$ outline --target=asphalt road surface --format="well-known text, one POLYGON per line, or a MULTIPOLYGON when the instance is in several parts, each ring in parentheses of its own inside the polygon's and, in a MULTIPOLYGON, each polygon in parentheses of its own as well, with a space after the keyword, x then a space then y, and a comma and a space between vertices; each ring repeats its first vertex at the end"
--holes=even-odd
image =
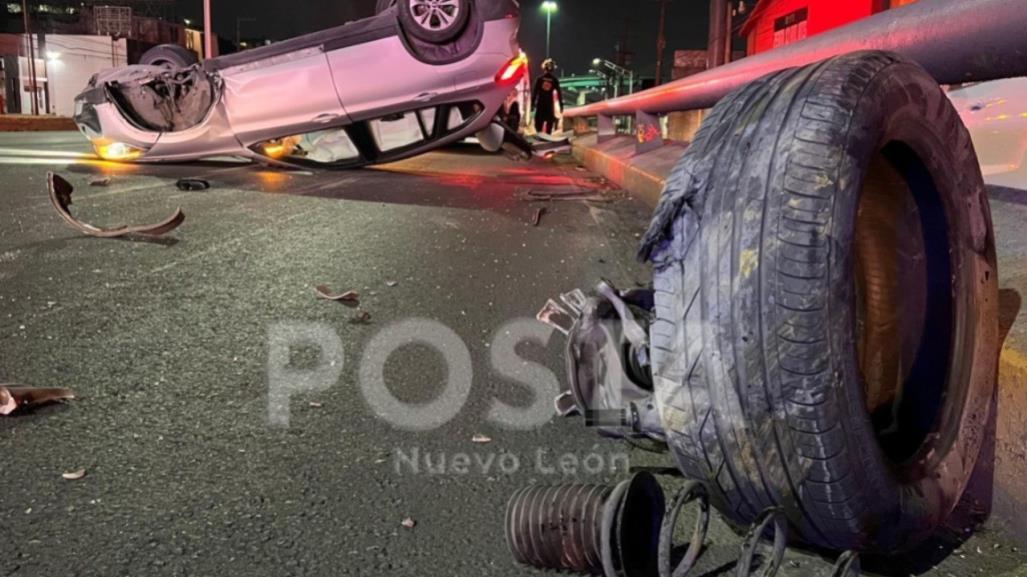
MULTIPOLYGON (((526 483, 612 482, 626 478, 625 466, 670 464, 659 457, 595 435, 578 420, 553 420, 534 430, 505 430, 486 419, 495 399, 524 407, 533 401, 531 389, 493 367, 492 352, 515 320, 531 319, 547 299, 606 277, 624 288, 647 281, 647 271, 633 259, 635 245, 648 220, 648 209, 565 158, 552 163, 518 162, 465 146, 382 168, 338 173, 290 173, 230 162, 131 168, 97 162, 77 134, 0 134, 0 382, 72 387, 77 399, 0 420, 0 576, 274 576, 307 575, 526 576, 541 573, 514 565, 504 543, 503 512, 508 496, 526 483), (430 319, 440 335, 452 330, 469 353, 473 372, 469 397, 457 415, 434 430, 411 432, 370 410, 358 383, 370 341, 413 319, 430 319), (330 387, 292 395, 287 427, 270 415, 269 337, 284 323, 299 323, 338 335, 345 356, 330 387), (187 222, 161 241, 88 239, 59 220, 46 197, 45 172, 56 170, 76 186, 73 211, 86 221, 102 225, 157 221, 181 206, 187 222), (584 190, 599 196, 591 202, 529 202, 526 192, 584 190), (316 298, 314 286, 360 292, 360 310, 316 298), (212 182, 210 191, 181 192, 173 184, 180 177, 203 177, 212 182), (111 175, 109 187, 89 186, 90 177, 111 175), (67 481, 61 474, 82 469, 85 477, 67 481), (531 222, 538 207, 547 209, 537 227, 531 222), (361 310, 371 315, 368 323, 352 322, 361 310)), ((891 560, 869 560, 872 571, 888 575, 1019 575, 1027 560, 999 531, 985 526, 970 534, 975 504, 967 502, 965 519, 916 552, 891 560)), ((388 391, 405 402, 425 403, 439 395, 451 369, 426 345, 407 344, 390 355, 383 372, 388 391)), ((716 521, 696 575, 729 575, 741 538, 716 521)), ((542 343, 524 343, 516 351, 562 377, 564 339, 556 332, 542 343)), ((781 575, 827 575, 831 564, 816 555, 790 551, 781 575)), ((325 366, 316 348, 296 346, 287 365, 301 371, 325 366)))

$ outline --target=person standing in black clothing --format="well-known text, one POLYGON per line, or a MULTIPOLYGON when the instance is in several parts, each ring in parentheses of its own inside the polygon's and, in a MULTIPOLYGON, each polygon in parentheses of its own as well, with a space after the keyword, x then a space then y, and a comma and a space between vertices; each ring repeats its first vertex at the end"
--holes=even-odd
POLYGON ((553 134, 557 120, 556 113, 558 107, 561 114, 563 110, 562 95, 559 81, 553 73, 555 66, 553 59, 547 59, 542 63, 543 75, 536 79, 534 86, 532 98, 532 105, 534 112, 534 125, 537 133, 553 134))

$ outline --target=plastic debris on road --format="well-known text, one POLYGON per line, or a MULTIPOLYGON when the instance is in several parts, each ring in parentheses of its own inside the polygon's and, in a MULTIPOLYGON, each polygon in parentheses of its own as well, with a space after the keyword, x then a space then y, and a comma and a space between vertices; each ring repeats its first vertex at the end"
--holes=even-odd
POLYGON ((532 226, 538 227, 540 223, 543 215, 547 212, 545 208, 539 208, 535 210, 532 219, 532 226))
POLYGON ((79 469, 77 470, 71 471, 63 473, 62 476, 65 480, 73 481, 83 479, 86 475, 86 469, 79 469))
POLYGON ((72 215, 69 208, 72 204, 72 196, 74 189, 70 183, 55 173, 50 172, 47 176, 49 195, 52 204, 64 220, 75 229, 88 235, 101 238, 114 238, 132 235, 151 237, 159 237, 179 227, 185 221, 185 216, 179 207, 169 218, 156 224, 135 226, 123 226, 115 228, 102 228, 82 222, 72 215))
POLYGON ((196 178, 185 178, 177 181, 176 186, 179 190, 186 191, 191 191, 206 190, 210 188, 210 182, 205 180, 196 178))
POLYGON ((359 293, 353 291, 349 291, 342 293, 335 293, 326 285, 319 285, 314 289, 319 298, 342 303, 348 306, 353 307, 359 306, 359 293))
POLYGON ((75 398, 73 390, 65 388, 52 388, 32 387, 17 385, 0 384, 0 416, 9 416, 20 409, 75 398))

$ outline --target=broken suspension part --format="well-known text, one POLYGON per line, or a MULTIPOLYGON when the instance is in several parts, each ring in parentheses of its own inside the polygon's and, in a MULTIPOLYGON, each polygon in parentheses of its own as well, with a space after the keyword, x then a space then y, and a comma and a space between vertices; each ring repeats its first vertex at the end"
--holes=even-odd
POLYGON ((663 520, 665 501, 663 492, 653 476, 647 473, 639 473, 615 486, 582 484, 525 487, 517 491, 508 502, 505 522, 507 543, 516 560, 520 563, 542 569, 554 569, 614 577, 655 577, 659 529, 663 520))

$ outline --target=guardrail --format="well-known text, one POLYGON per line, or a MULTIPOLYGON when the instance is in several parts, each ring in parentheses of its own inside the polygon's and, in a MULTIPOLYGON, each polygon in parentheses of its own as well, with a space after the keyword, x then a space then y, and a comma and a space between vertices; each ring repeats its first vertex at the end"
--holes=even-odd
POLYGON ((710 107, 731 91, 755 79, 779 70, 804 65, 849 52, 864 50, 887 50, 901 54, 919 63, 942 84, 992 80, 1027 75, 1027 2, 1023 0, 921 0, 913 4, 880 13, 786 46, 753 56, 632 95, 566 110, 565 118, 598 117, 600 140, 612 137, 615 133, 613 118, 617 116, 635 115, 639 153, 662 146, 659 114, 710 107))

